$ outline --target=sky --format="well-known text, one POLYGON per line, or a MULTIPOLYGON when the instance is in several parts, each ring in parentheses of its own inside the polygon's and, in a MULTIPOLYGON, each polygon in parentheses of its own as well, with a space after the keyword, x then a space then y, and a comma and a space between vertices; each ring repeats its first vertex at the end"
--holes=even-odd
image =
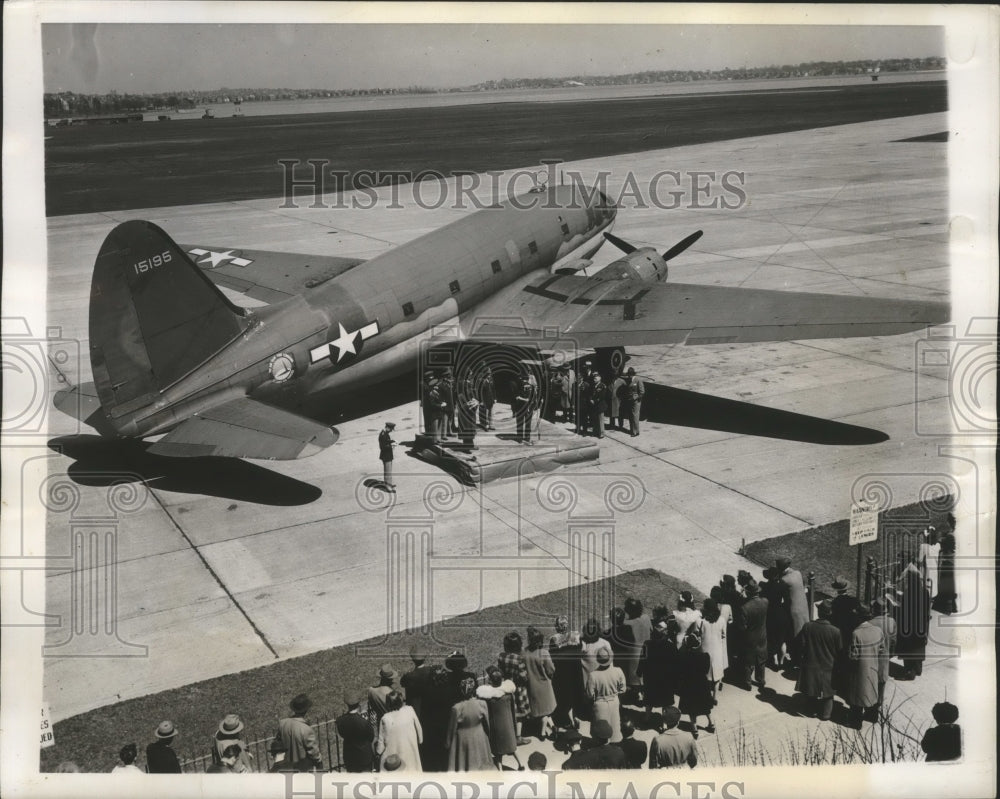
POLYGON ((44 91, 146 93, 227 87, 293 88, 452 87, 505 78, 616 74, 659 69, 704 70, 828 60, 881 59, 945 55, 943 28, 926 26, 679 25, 401 24, 78 24, 47 23, 42 26, 44 91))

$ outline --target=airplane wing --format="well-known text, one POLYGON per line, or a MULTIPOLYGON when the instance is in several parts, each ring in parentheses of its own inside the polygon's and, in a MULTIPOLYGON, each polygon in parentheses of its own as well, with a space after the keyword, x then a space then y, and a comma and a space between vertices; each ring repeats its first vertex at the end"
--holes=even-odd
POLYGON ((360 259, 219 247, 199 245, 179 245, 197 265, 204 269, 209 278, 217 284, 270 304, 301 294, 364 262, 360 259))
POLYGON ((555 275, 541 278, 517 290, 501 293, 481 304, 463 323, 463 333, 470 338, 500 342, 517 336, 551 341, 554 335, 574 338, 580 346, 595 347, 654 344, 716 344, 866 336, 894 335, 949 321, 949 303, 860 296, 803 293, 690 284, 649 282, 635 279, 602 280, 576 275, 555 275))
POLYGON ((224 403, 188 418, 158 441, 149 447, 148 452, 159 455, 174 457, 195 457, 212 456, 288 460, 311 456, 334 444, 340 436, 336 430, 309 419, 246 397, 242 397, 224 403))

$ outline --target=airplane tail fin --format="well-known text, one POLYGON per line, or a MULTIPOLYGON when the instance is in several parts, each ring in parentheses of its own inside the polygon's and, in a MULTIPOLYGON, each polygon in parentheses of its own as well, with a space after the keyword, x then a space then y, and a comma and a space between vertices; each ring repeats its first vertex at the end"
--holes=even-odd
POLYGON ((107 235, 95 263, 90 297, 89 330, 93 377, 103 409, 111 421, 147 404, 163 390, 220 350, 246 328, 245 312, 229 301, 166 233, 152 222, 133 220, 118 225, 107 235))

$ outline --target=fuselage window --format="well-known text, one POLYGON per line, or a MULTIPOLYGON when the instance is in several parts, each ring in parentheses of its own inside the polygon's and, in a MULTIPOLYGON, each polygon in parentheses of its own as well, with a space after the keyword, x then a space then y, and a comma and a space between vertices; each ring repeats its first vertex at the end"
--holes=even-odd
POLYGON ((563 222, 561 225, 561 229, 563 234, 565 235, 569 235, 570 231, 569 227, 567 223, 563 222))
POLYGON ((493 260, 491 263, 492 273, 496 274, 500 273, 502 268, 499 260, 493 260))
POLYGON ((538 248, 536 243, 533 239, 528 245, 529 252, 532 254, 537 254, 538 248))
POLYGON ((451 294, 457 294, 460 290, 460 286, 459 281, 455 280, 450 282, 449 286, 451 294))
POLYGON ((412 302, 407 302, 402 305, 402 310, 405 316, 411 316, 414 312, 414 307, 412 302))

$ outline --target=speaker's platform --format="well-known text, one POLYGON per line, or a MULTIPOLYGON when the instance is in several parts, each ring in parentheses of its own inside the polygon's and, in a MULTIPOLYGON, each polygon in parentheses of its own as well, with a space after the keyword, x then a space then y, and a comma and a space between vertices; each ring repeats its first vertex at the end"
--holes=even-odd
POLYGON ((599 448, 597 439, 578 436, 563 428, 542 420, 533 432, 530 445, 520 441, 508 433, 477 432, 471 449, 459 439, 447 439, 436 443, 431 437, 421 434, 416 437, 411 453, 414 457, 443 469, 465 484, 489 483, 499 479, 552 471, 564 465, 599 460, 599 448))

